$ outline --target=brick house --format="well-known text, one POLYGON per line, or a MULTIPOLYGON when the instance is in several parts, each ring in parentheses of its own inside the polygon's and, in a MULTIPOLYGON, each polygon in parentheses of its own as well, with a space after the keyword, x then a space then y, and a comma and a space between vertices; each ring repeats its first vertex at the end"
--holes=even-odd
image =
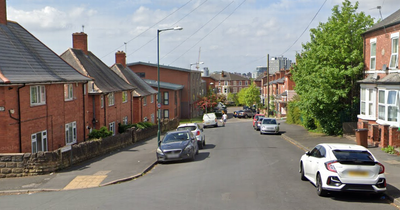
MULTIPOLYGON (((170 66, 160 65, 160 81, 169 84, 175 84, 183 86, 181 97, 180 112, 180 118, 186 119, 196 117, 201 114, 199 107, 197 107, 196 103, 203 95, 201 80, 201 71, 198 71, 175 67, 170 66)), ((143 79, 156 81, 158 80, 157 71, 157 64, 148 63, 142 62, 135 62, 133 63, 128 63, 127 66, 138 75, 143 79)), ((164 109, 163 107, 160 108, 164 109)))
MULTIPOLYGON (((182 85, 164 82, 160 82, 160 93, 162 97, 161 104, 161 119, 173 119, 178 118, 179 120, 181 113, 181 102, 182 92, 184 88, 184 86, 182 85)), ((153 80, 144 79, 145 82, 152 87, 156 89, 158 88, 158 82, 159 81, 153 80)))
MULTIPOLYGON (((294 90, 295 83, 291 78, 290 70, 283 70, 283 69, 279 71, 269 75, 269 77, 265 76, 261 79, 262 87, 262 98, 265 100, 261 102, 267 105, 268 101, 268 84, 269 86, 270 105, 272 102, 275 108, 273 111, 278 118, 286 116, 287 112, 287 104, 296 94, 294 90)), ((271 109, 271 104, 269 108, 271 109)))
POLYGON ((92 79, 81 74, 63 60, 44 44, 16 22, 7 21, 6 8, 6 0, 0 0, 0 129, 0 153, 34 153, 55 150, 66 145, 84 141, 87 134, 86 127, 90 118, 84 110, 88 102, 85 86, 92 79))
POLYGON ((88 114, 90 118, 90 124, 89 129, 99 129, 104 126, 105 126, 116 135, 118 132, 118 123, 127 124, 132 122, 133 116, 132 117, 133 102, 132 91, 137 88, 130 84, 129 84, 115 73, 105 64, 91 52, 88 49, 87 34, 82 32, 73 34, 73 47, 64 52, 61 56, 63 59, 76 69, 83 74, 94 78, 94 82, 89 82, 88 87, 89 100, 88 101, 88 114))
POLYGON ((126 66, 126 55, 123 51, 118 51, 115 55, 116 62, 111 68, 114 72, 130 84, 138 88, 133 91, 133 116, 132 123, 136 123, 140 122, 149 121, 156 124, 157 108, 157 103, 156 101, 157 91, 150 86, 135 73, 126 66))
POLYGON ((209 76, 215 81, 214 85, 215 91, 216 89, 217 94, 221 94, 226 96, 227 97, 229 93, 238 93, 242 89, 250 86, 251 80, 247 78, 240 75, 224 71, 214 73, 209 76))
POLYGON ((400 25, 400 9, 372 27, 362 34, 364 41, 364 79, 359 81, 360 87, 360 112, 357 125, 358 128, 368 128, 368 143, 385 147, 389 145, 398 147, 400 144, 400 133, 399 129, 400 117, 399 108, 400 78, 399 61, 398 61, 400 25))

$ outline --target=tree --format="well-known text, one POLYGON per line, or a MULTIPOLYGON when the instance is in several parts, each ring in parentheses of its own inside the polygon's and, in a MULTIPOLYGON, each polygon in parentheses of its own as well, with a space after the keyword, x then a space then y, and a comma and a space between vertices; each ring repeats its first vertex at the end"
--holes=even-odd
POLYGON ((206 111, 207 108, 207 111, 212 111, 214 107, 218 104, 218 98, 216 94, 212 94, 210 95, 205 97, 199 98, 201 99, 197 101, 197 105, 201 110, 206 111))
POLYGON ((228 95, 227 100, 236 103, 234 104, 239 104, 238 97, 237 93, 228 93, 228 95))
POLYGON ((259 105, 260 103, 260 91, 258 87, 253 83, 248 87, 243 89, 238 93, 238 99, 239 103, 247 106, 251 106, 254 104, 259 105))
POLYGON ((301 111, 308 116, 312 116, 321 126, 323 131, 328 134, 338 135, 342 134, 342 123, 345 116, 355 119, 358 113, 357 109, 359 101, 359 89, 356 83, 357 80, 362 79, 362 71, 364 67, 363 52, 363 39, 361 35, 365 30, 373 25, 374 21, 370 16, 366 16, 363 12, 357 14, 358 5, 357 1, 353 7, 349 0, 345 0, 342 4, 341 8, 337 5, 333 7, 331 16, 326 23, 320 23, 318 27, 310 30, 311 41, 302 45, 303 48, 301 53, 296 55, 297 64, 292 71, 293 79, 296 84, 295 90, 301 97, 299 104, 301 111))

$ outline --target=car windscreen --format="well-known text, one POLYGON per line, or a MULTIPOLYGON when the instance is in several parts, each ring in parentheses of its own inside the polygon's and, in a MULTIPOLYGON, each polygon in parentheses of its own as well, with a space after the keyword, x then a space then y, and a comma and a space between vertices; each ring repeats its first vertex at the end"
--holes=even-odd
POLYGON ((196 130, 196 126, 182 126, 177 128, 178 131, 183 130, 187 130, 191 131, 196 130))
POLYGON ((262 124, 277 124, 275 119, 263 119, 262 124))
POLYGON ((168 134, 163 138, 162 142, 165 143, 181 141, 186 141, 190 139, 188 133, 171 133, 173 134, 168 134))
POLYGON ((338 161, 343 163, 344 162, 356 162, 354 163, 361 162, 375 162, 373 156, 367 151, 348 150, 334 150, 332 151, 338 161))

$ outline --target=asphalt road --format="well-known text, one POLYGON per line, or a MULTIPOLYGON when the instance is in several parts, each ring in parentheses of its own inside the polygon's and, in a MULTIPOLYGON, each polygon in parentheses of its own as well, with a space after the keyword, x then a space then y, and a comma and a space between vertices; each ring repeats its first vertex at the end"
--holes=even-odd
MULTIPOLYGON (((202 149, 194 162, 179 162, 158 165, 146 175, 136 180, 106 187, 25 195, 0 196, 0 209, 134 209, 144 209, 148 210, 171 209, 177 210, 198 209, 214 210, 219 209, 241 210, 276 209, 283 210, 298 209, 322 209, 326 210, 349 209, 355 210, 378 209, 384 210, 397 208, 376 197, 363 194, 344 194, 321 197, 317 196, 315 189, 309 182, 301 181, 298 171, 298 162, 303 151, 285 140, 278 135, 261 135, 252 128, 250 119, 229 119, 226 127, 210 128, 205 129, 207 146, 203 151, 202 149)), ((286 129, 282 127, 282 133, 286 129)))

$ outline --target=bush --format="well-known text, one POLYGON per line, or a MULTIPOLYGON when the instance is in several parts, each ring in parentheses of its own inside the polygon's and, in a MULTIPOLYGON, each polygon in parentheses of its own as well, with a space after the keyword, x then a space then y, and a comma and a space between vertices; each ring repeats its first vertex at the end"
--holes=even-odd
POLYGON ((302 124, 301 119, 301 112, 296 102, 297 101, 292 101, 288 103, 287 114, 287 118, 286 123, 291 124, 298 124, 298 125, 302 124))
POLYGON ((108 128, 104 126, 102 127, 98 130, 94 129, 92 131, 89 135, 89 139, 98 139, 107 137, 112 135, 113 133, 112 131, 108 131, 107 129, 108 128))
POLYGON ((382 152, 383 151, 386 153, 392 154, 396 154, 397 153, 394 147, 389 145, 390 146, 388 146, 384 148, 382 148, 382 152))
POLYGON ((121 123, 118 123, 118 131, 119 133, 123 133, 130 128, 135 127, 137 127, 133 124, 122 125, 121 123))

